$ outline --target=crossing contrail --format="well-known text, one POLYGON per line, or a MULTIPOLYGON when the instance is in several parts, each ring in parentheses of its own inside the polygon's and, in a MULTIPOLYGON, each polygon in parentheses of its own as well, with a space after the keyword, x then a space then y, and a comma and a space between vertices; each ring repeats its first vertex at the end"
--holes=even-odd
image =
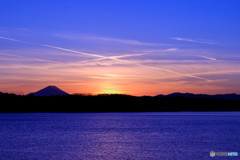
MULTIPOLYGON (((123 59, 115 58, 118 56, 106 56, 95 54, 83 52, 78 51, 70 49, 60 47, 46 44, 38 44, 26 41, 23 41, 6 37, 4 37, 0 36, 0 39, 2 39, 17 42, 23 43, 27 43, 39 45, 44 47, 53 48, 59 50, 66 51, 68 52, 81 54, 87 56, 94 57, 102 59, 109 59, 117 61, 121 61, 121 62, 129 64, 133 64, 132 62, 125 60, 121 60, 123 59)), ((203 80, 207 81, 211 81, 211 80, 201 77, 189 74, 187 74, 171 70, 160 68, 152 66, 145 65, 141 64, 135 64, 135 65, 151 69, 164 71, 165 72, 172 73, 180 75, 187 77, 189 77, 203 80)))

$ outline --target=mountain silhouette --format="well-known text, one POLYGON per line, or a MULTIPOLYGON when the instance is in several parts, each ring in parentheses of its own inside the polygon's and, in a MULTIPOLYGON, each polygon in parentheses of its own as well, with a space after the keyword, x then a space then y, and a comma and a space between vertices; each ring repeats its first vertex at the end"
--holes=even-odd
POLYGON ((165 96, 160 94, 160 95, 155 96, 158 97, 186 97, 190 98, 188 97, 193 98, 211 98, 218 99, 233 100, 240 100, 240 95, 234 94, 236 93, 228 94, 218 94, 214 95, 200 94, 184 93, 175 92, 175 93, 170 94, 165 96))
POLYGON ((58 96, 69 95, 69 94, 63 91, 57 87, 55 86, 48 86, 36 92, 32 93, 28 94, 30 95, 39 96, 58 96))

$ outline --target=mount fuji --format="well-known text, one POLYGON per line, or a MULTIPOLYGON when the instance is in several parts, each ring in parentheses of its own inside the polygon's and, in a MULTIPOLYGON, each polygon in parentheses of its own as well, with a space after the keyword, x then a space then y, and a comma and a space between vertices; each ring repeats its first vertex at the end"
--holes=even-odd
POLYGON ((69 95, 69 94, 63 91, 57 87, 55 86, 48 86, 36 92, 32 93, 28 94, 30 95, 39 96, 58 96, 69 95))

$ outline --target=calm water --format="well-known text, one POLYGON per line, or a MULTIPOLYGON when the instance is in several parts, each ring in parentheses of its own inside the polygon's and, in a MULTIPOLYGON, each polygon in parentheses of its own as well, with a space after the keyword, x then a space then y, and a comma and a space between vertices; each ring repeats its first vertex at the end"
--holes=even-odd
POLYGON ((0 160, 79 160, 83 159, 90 160, 100 159, 107 160, 129 159, 150 160, 173 160, 177 159, 184 160, 194 160, 199 159, 203 160, 210 159, 239 159, 240 157, 210 157, 209 151, 222 152, 236 152, 240 153, 240 112, 197 113, 191 112, 183 112, 181 113, 79 113, 75 114, 67 113, 10 114, 0 114, 0 160))

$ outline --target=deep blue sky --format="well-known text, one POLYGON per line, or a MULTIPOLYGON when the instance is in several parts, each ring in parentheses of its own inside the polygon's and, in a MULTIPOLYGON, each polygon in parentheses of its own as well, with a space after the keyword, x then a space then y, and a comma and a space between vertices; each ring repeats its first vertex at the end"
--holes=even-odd
MULTIPOLYGON (((195 81, 199 81, 201 78, 213 80, 217 80, 218 85, 207 82, 200 85, 206 88, 198 91, 208 93, 238 92, 238 88, 234 87, 239 79, 239 75, 238 70, 240 58, 239 54, 240 48, 240 0, 70 0, 6 0, 1 2, 0 9, 0 37, 10 38, 35 43, 29 44, 3 39, 0 38, 0 51, 3 52, 1 61, 4 66, 9 65, 8 69, 4 68, 0 68, 0 72, 7 80, 3 82, 10 85, 18 83, 22 86, 26 83, 22 80, 27 74, 16 70, 13 65, 18 66, 21 64, 28 65, 30 69, 35 62, 19 62, 9 57, 36 58, 64 63, 75 63, 76 60, 84 60, 95 57, 78 55, 78 59, 74 57, 76 53, 43 46, 44 44, 105 56, 114 56, 134 54, 145 54, 140 56, 131 56, 126 59, 132 63, 137 63, 139 68, 143 64, 161 68, 160 71, 169 73, 182 74, 182 79, 174 79, 177 85, 180 81, 185 84, 195 81), (192 75, 201 77, 194 80, 190 79, 192 75), (179 67, 175 65, 179 63, 186 65, 179 67), (183 78, 185 74, 190 74, 191 76, 183 78), (10 77, 14 77, 14 81, 9 81, 10 77), (59 51, 68 53, 60 55, 59 51), (220 74, 215 73, 221 70, 220 74), (215 59, 220 60, 215 63, 215 59), (153 60, 159 60, 157 63, 153 60), (195 64, 194 67, 189 64, 195 64), (214 75, 208 75, 212 72, 214 75)), ((136 73, 137 83, 146 85, 153 82, 156 83, 162 82, 161 78, 152 79, 146 82, 136 73)), ((95 75, 97 73, 107 76, 115 74, 106 69, 102 70, 98 68, 93 75, 87 77, 100 77, 95 75)), ((124 84, 110 82, 112 86, 120 85, 122 92, 135 93, 138 91, 123 90, 124 84)), ((27 78, 35 80, 34 78, 40 79, 50 73, 45 72, 43 75, 30 76, 27 78)), ((166 89, 162 92, 184 91, 176 86, 177 89, 166 89)), ((59 77, 64 77, 67 71, 59 68, 55 70, 60 73, 65 73, 59 77)), ((144 78, 156 75, 155 70, 151 75, 144 74, 144 78)), ((160 89, 155 92, 146 91, 146 93, 153 94, 163 91, 160 89)), ((81 73, 78 77, 86 78, 86 73, 81 73)), ((127 77, 121 73, 114 73, 120 77, 127 77)), ((74 77, 67 80, 76 81, 74 77)), ((44 80, 44 85, 48 83, 48 80, 44 80)), ((185 90, 191 92, 191 87, 185 90)), ((164 78, 173 78, 169 75, 164 78)), ((100 64, 94 64, 96 68, 100 64)), ((83 67, 90 69, 87 65, 83 67)), ((7 89, 0 87, 3 91, 7 89)), ((105 90, 112 90, 110 87, 105 90)), ((114 64, 120 66, 124 64, 114 64)), ((126 86, 134 82, 129 82, 126 86)), ((81 92, 79 89, 75 92, 81 92)), ((117 71, 122 70, 118 68, 117 71)))
POLYGON ((1 2, 0 9, 0 13, 1 27, 12 28, 18 27, 21 28, 29 28, 54 31, 74 31, 86 33, 104 35, 114 37, 134 39, 143 39, 149 41, 160 41, 165 38, 178 36, 183 37, 208 39, 220 42, 239 43, 240 27, 240 2, 237 0, 82 0, 78 1, 58 0, 8 0, 1 2))

